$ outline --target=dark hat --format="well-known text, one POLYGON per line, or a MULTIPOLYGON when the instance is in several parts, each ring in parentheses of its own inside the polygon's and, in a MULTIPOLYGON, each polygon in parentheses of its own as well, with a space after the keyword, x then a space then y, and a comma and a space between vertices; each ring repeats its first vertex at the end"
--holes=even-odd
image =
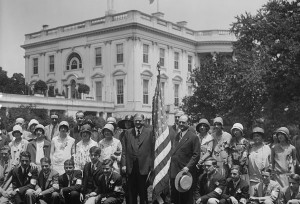
POLYGON ((80 133, 89 132, 91 135, 92 133, 92 128, 90 124, 86 123, 87 124, 82 125, 80 133))
POLYGON ((206 125, 207 129, 207 132, 210 128, 210 124, 208 120, 204 118, 203 118, 199 120, 199 123, 196 127, 196 131, 199 132, 200 132, 199 129, 202 124, 206 125))
POLYGON ((184 171, 180 171, 176 176, 175 181, 175 188, 180 192, 184 192, 188 191, 191 187, 193 182, 193 180, 192 176, 190 172, 185 173, 184 171))
POLYGON ((126 129, 125 124, 126 121, 130 121, 131 127, 132 128, 134 128, 133 117, 132 115, 126 115, 124 119, 118 122, 118 127, 122 129, 126 129))

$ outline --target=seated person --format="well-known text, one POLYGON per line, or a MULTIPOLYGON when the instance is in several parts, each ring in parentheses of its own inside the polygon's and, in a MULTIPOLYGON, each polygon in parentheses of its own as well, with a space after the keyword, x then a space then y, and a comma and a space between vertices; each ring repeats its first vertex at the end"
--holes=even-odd
MULTIPOLYGON (((29 198, 30 200, 30 195, 32 191, 32 189, 35 189, 37 182, 38 172, 37 168, 31 167, 30 164, 31 160, 31 156, 29 152, 25 151, 20 153, 20 161, 21 165, 19 167, 15 167, 12 171, 12 186, 14 190, 11 194, 14 199, 14 203, 17 204, 30 203, 29 198)), ((37 190, 36 194, 40 193, 37 190)))
POLYGON ((122 179, 121 175, 113 171, 113 161, 110 159, 105 159, 102 164, 103 172, 97 180, 97 196, 95 200, 95 204, 119 204, 123 203, 124 196, 124 192, 122 188, 122 179))
POLYGON ((97 187, 95 181, 103 172, 101 163, 99 160, 101 152, 101 148, 94 146, 89 149, 91 162, 87 162, 84 167, 83 172, 83 188, 82 193, 85 197, 85 202, 83 203, 90 204, 95 204, 96 192, 97 187))
POLYGON ((237 204, 239 203, 246 204, 248 199, 249 199, 249 185, 246 181, 241 178, 241 175, 240 166, 236 165, 233 165, 230 171, 231 178, 227 179, 227 185, 221 199, 219 203, 222 204, 237 204))
POLYGON ((300 182, 300 176, 297 174, 291 174, 288 179, 289 181, 289 186, 288 186, 284 188, 283 189, 281 193, 280 199, 280 203, 283 204, 296 204, 300 203, 300 194, 299 190, 300 182))
POLYGON ((10 154, 10 147, 7 145, 6 145, 0 148, 0 202, 1 204, 5 204, 10 203, 10 193, 13 191, 11 183, 11 178, 12 180, 11 173, 12 167, 11 163, 10 154))
POLYGON ((58 204, 60 203, 60 199, 59 194, 57 191, 59 190, 58 180, 59 176, 58 172, 57 172, 49 167, 51 167, 51 161, 48 157, 44 157, 40 159, 41 168, 42 168, 39 174, 38 179, 38 184, 35 189, 37 190, 32 190, 32 193, 27 196, 32 198, 30 203, 35 203, 38 199, 40 204, 45 204, 49 203, 54 204, 58 204))
POLYGON ((254 187, 254 194, 250 198, 251 203, 258 204, 258 203, 271 204, 275 204, 278 199, 280 191, 280 185, 276 182, 270 179, 272 170, 268 168, 264 168, 261 170, 262 180, 262 181, 256 185, 254 187))
POLYGON ((197 204, 210 204, 219 203, 219 201, 224 190, 226 185, 226 181, 225 177, 220 174, 217 170, 217 162, 214 158, 210 157, 205 160, 203 164, 204 168, 204 174, 200 175, 197 181, 196 188, 194 191, 194 196, 196 203, 197 204))
POLYGON ((75 165, 73 160, 69 159, 64 162, 64 165, 65 173, 59 177, 59 180, 60 194, 62 198, 62 202, 66 204, 80 204, 80 191, 82 187, 82 174, 81 170, 75 170, 75 165))

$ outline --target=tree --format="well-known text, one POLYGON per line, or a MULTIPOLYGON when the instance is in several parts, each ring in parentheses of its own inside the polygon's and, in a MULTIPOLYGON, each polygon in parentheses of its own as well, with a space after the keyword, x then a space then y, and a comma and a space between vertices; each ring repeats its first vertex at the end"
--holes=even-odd
POLYGON ((289 2, 281 0, 271 0, 265 5, 254 15, 247 13, 236 17, 236 22, 233 23, 231 31, 236 35, 237 41, 233 43, 234 60, 230 60, 226 59, 218 54, 215 61, 210 57, 201 60, 200 68, 194 70, 194 84, 195 92, 193 96, 185 98, 183 109, 190 114, 204 116, 208 118, 213 118, 218 114, 226 117, 231 122, 241 122, 250 127, 256 123, 260 123, 267 129, 272 130, 280 125, 291 125, 300 123, 300 92, 298 87, 300 87, 300 7, 300 0, 289 2))
POLYGON ((0 67, 0 92, 5 92, 6 94, 6 86, 8 83, 9 79, 7 75, 7 72, 2 69, 2 67, 0 67))
MULTIPOLYGON (((79 83, 78 86, 78 93, 89 94, 90 90, 89 86, 85 84, 79 83)), ((80 98, 79 96, 78 98, 80 98)))
POLYGON ((45 92, 48 88, 46 83, 44 81, 41 80, 37 81, 34 85, 34 90, 36 93, 40 93, 45 94, 45 92))

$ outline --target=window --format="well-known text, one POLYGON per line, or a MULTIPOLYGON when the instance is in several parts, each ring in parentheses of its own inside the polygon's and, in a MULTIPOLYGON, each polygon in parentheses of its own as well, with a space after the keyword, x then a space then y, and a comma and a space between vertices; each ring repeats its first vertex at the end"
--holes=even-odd
POLYGON ((96 101, 102 101, 102 83, 103 82, 100 81, 96 82, 96 101))
POLYGON ((148 63, 149 49, 149 45, 145 44, 143 44, 143 63, 148 63))
POLYGON ((54 55, 50 55, 52 56, 49 56, 49 72, 54 72, 54 55))
POLYGON ((161 93, 162 99, 164 102, 165 98, 165 82, 161 82, 161 93))
POLYGON ((33 74, 38 74, 38 58, 34 58, 33 61, 33 74))
POLYGON ((192 94, 192 86, 188 86, 188 96, 191 96, 192 94))
POLYGON ((192 72, 192 56, 188 56, 188 72, 192 72))
POLYGON ((118 79, 117 82, 117 104, 123 104, 124 102, 124 98, 123 83, 123 79, 118 79))
POLYGON ((160 66, 164 66, 165 65, 164 61, 165 63, 165 49, 161 48, 160 49, 160 66))
POLYGON ((149 80, 143 80, 143 104, 147 104, 150 102, 148 100, 149 94, 148 90, 149 80))
POLYGON ((174 52, 174 69, 179 69, 179 53, 178 52, 174 52))
POLYGON ((95 48, 95 65, 98 66, 102 65, 102 51, 100 46, 99 48, 95 48))
POLYGON ((174 103, 175 107, 178 107, 179 105, 179 84, 175 84, 174 87, 174 103))
POLYGON ((77 53, 74 52, 70 54, 67 60, 67 63, 66 70, 75 69, 82 68, 82 63, 80 55, 77 53))
POLYGON ((117 49, 117 63, 123 63, 123 44, 118 44, 116 45, 117 49))
POLYGON ((75 59, 71 61, 71 69, 77 69, 78 67, 78 63, 76 59, 75 59))

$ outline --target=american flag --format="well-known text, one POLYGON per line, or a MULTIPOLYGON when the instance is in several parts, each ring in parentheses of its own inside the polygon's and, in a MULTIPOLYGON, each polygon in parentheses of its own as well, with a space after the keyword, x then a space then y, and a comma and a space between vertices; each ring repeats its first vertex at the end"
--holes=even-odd
MULTIPOLYGON (((152 112, 153 126, 153 131, 155 139, 154 159, 153 190, 152 201, 159 200, 162 192, 166 190, 169 186, 169 177, 168 173, 170 165, 171 155, 171 140, 169 134, 169 127, 168 127, 164 102, 162 99, 161 90, 160 78, 160 74, 158 74, 157 79, 157 86, 156 84, 155 94, 153 98, 153 108, 152 112)), ((158 67, 159 70, 159 64, 158 67)))

